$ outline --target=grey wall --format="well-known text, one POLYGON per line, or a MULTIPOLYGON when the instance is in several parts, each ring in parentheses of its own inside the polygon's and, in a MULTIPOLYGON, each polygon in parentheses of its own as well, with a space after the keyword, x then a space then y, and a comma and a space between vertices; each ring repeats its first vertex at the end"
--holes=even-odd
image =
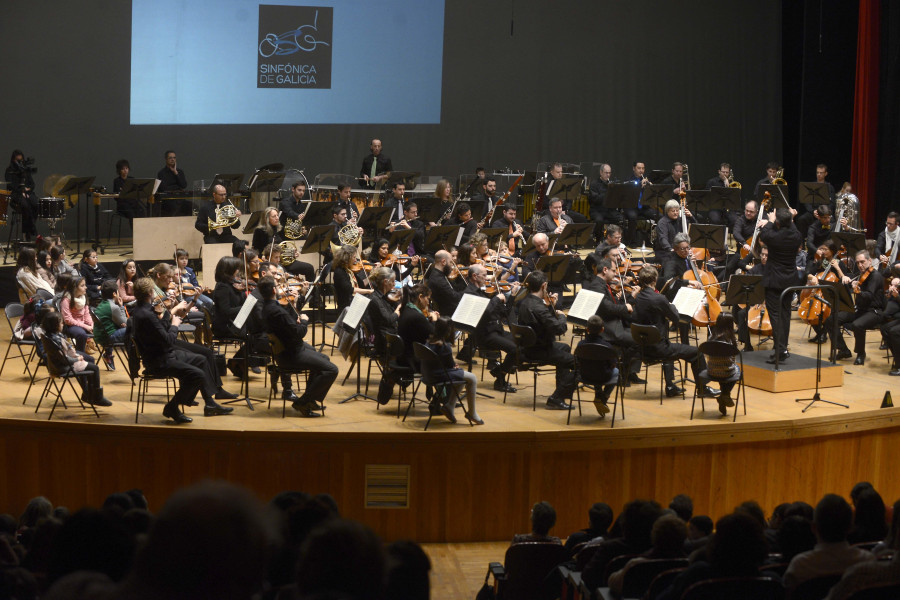
MULTIPOLYGON (((164 149, 174 148, 189 180, 211 177, 216 172, 248 172, 265 163, 279 161, 313 175, 320 172, 357 172, 372 136, 380 137, 396 168, 451 176, 470 171, 477 165, 533 169, 539 161, 610 161, 616 177, 627 175, 632 160, 640 157, 651 168, 668 168, 674 159, 688 162, 695 187, 713 175, 720 161, 730 161, 746 188, 763 175, 765 161, 781 158, 781 14, 778 0, 731 2, 703 0, 687 3, 627 1, 446 0, 442 119, 440 125, 130 126, 129 120, 131 12, 127 0, 36 0, 0 4, 4 91, 0 95, 0 136, 4 159, 15 146, 38 158, 38 188, 49 173, 96 175, 99 182, 111 187, 116 159, 129 158, 134 176, 153 176, 162 165, 164 149)), ((210 43, 228 44, 227 33, 204 32, 198 24, 198 35, 209 35, 210 43)), ((405 80, 403 74, 383 74, 396 80, 397 95, 417 82, 405 80)), ((209 82, 228 94, 229 81, 209 82)), ((359 94, 365 94, 365 80, 360 78, 359 94)))

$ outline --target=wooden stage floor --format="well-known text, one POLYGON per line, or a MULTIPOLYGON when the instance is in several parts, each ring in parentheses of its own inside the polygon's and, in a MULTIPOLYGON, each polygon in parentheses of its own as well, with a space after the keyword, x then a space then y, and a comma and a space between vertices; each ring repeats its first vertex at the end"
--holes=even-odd
MULTIPOLYGON (((537 390, 538 410, 532 411, 531 374, 522 374, 505 406, 489 380, 480 390, 494 397, 478 399, 478 412, 487 424, 472 428, 461 419, 455 426, 439 415, 424 432, 427 415, 422 404, 405 423, 397 417, 397 399, 377 411, 374 401, 339 402, 355 393, 355 377, 339 385, 349 365, 335 353, 340 375, 327 400, 326 417, 306 420, 290 410, 283 420, 280 405, 255 404, 255 411, 236 403, 234 415, 204 418, 200 407, 187 409, 194 423, 178 427, 161 415, 163 397, 150 397, 137 425, 128 378, 121 367, 114 372, 101 371, 105 392, 114 405, 100 410, 100 418, 70 402, 68 410, 58 409, 49 423, 47 403, 34 414, 40 387, 32 390, 25 406, 22 401, 28 381, 19 362, 10 360, 3 371, 0 403, 0 510, 18 512, 30 498, 41 493, 69 506, 98 505, 109 492, 137 486, 152 491, 157 506, 176 488, 206 478, 226 479, 253 489, 263 500, 286 488, 333 494, 347 516, 366 522, 386 539, 411 538, 421 542, 492 542, 528 530, 529 507, 537 500, 549 500, 559 511, 558 534, 585 527, 587 506, 602 499, 618 512, 625 501, 641 496, 665 503, 678 492, 693 496, 697 513, 720 516, 742 501, 756 498, 767 511, 780 501, 817 501, 826 491, 847 494, 855 481, 870 480, 889 502, 900 496, 900 483, 890 465, 900 439, 898 408, 880 409, 885 391, 895 392, 898 379, 888 376, 888 362, 876 336, 869 334, 867 364, 858 367, 843 361, 843 386, 822 389, 822 398, 849 405, 848 409, 820 402, 805 413, 795 399, 812 397, 812 390, 772 393, 747 387, 747 416, 742 405, 736 422, 720 415, 713 400, 690 421, 692 384, 687 384, 687 399, 659 399, 659 368, 650 368, 647 394, 640 385, 626 388, 625 419, 599 419, 586 391, 582 417, 573 412, 571 425, 566 425, 567 413, 542 408, 553 386, 553 375, 539 377, 537 390), (367 503, 368 465, 398 465, 408 467, 406 508, 385 508, 367 503)), ((790 352, 814 358, 816 347, 806 342, 806 327, 793 321, 790 352)), ((250 377, 253 398, 268 398, 262 375, 250 377)), ((240 383, 228 374, 225 388, 236 392, 240 383)))

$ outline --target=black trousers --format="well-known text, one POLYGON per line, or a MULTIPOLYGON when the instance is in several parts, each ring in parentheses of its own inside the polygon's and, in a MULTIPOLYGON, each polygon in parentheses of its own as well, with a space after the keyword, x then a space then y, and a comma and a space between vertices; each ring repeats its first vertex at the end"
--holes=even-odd
POLYGON ((576 385, 576 380, 574 370, 575 360, 574 356, 570 351, 568 345, 560 342, 555 342, 548 348, 531 348, 526 354, 531 360, 539 360, 544 364, 556 365, 556 387, 552 395, 559 399, 571 399, 576 385))
POLYGON ((768 288, 765 295, 766 307, 769 312, 771 325, 773 329, 774 349, 776 353, 786 352, 790 329, 791 308, 792 294, 785 294, 784 299, 781 299, 781 294, 783 290, 768 288))
POLYGON ((626 368, 625 376, 632 374, 639 374, 641 367, 641 363, 639 354, 639 350, 630 332, 624 329, 624 326, 614 327, 607 321, 607 325, 602 335, 602 337, 614 346, 618 347, 622 351, 623 359, 623 364, 626 368))
POLYGON ((39 211, 39 201, 37 195, 32 191, 30 192, 20 192, 12 196, 12 202, 14 207, 18 210, 22 217, 22 233, 30 235, 37 235, 36 224, 36 217, 39 211))
MULTIPOLYGON (((874 312, 869 311, 862 313, 853 313, 845 311, 839 311, 837 315, 838 324, 852 331, 855 339, 854 352, 857 354, 865 354, 866 330, 876 328, 881 323, 882 317, 874 312)), ((839 350, 849 350, 844 340, 842 335, 838 335, 833 341, 834 346, 839 350)), ((835 312, 825 321, 825 331, 833 333, 835 312)))
POLYGON ((187 355, 199 357, 199 359, 191 359, 191 363, 197 366, 203 373, 203 383, 200 389, 203 394, 204 399, 212 400, 217 391, 222 387, 222 381, 216 365, 215 354, 212 350, 204 346, 187 342, 183 340, 178 339, 173 343, 177 352, 181 352, 187 355))
POLYGON ((174 360, 163 359, 162 361, 148 363, 148 367, 151 372, 163 375, 175 377, 179 382, 179 387, 168 404, 185 405, 192 403, 198 392, 203 393, 204 401, 208 404, 213 401, 208 392, 208 376, 204 367, 204 360, 202 356, 176 347, 174 351, 174 360))
MULTIPOLYGON (((625 217, 628 221, 625 240, 632 245, 636 245, 640 240, 637 239, 637 228, 639 219, 656 221, 658 217, 657 211, 653 207, 644 206, 641 208, 631 208, 625 209, 625 217)), ((643 241, 649 244, 649 229, 647 229, 645 237, 643 241)))
POLYGON ((91 398, 94 391, 101 389, 99 366, 95 364, 95 359, 90 354, 80 351, 76 351, 80 356, 83 359, 88 363, 85 369, 77 374, 76 378, 84 393, 82 397, 91 398))
MULTIPOLYGON (((279 355, 279 364, 289 369, 306 369, 310 371, 306 389, 302 396, 303 400, 308 401, 323 402, 330 388, 338 376, 338 367, 332 363, 327 356, 317 351, 309 343, 303 342, 301 346, 286 350, 279 355)), ((281 380, 284 391, 292 390, 291 378, 282 374, 281 380)))
POLYGON ((316 278, 315 267, 311 264, 300 260, 296 260, 285 268, 286 272, 296 275, 303 275, 307 281, 311 282, 316 278))
POLYGON ((117 201, 117 213, 121 215, 127 219, 133 228, 133 218, 142 218, 146 216, 146 213, 142 202, 138 200, 127 199, 117 201))
MULTIPOLYGON (((501 366, 506 370, 511 370, 515 363, 515 358, 516 346, 512 334, 505 331, 493 331, 485 334, 477 339, 477 343, 480 347, 505 353, 505 356, 501 366)), ((505 381, 505 376, 501 375, 498 379, 500 381, 505 381)))
POLYGON ((893 369, 900 368, 900 319, 895 319, 883 324, 880 329, 884 339, 890 348, 893 356, 893 369))
MULTIPOLYGON (((697 374, 705 368, 705 357, 701 355, 696 347, 690 345, 678 343, 667 343, 664 348, 660 348, 648 349, 645 353, 646 357, 657 359, 685 360, 690 363, 694 380, 697 381, 697 374)), ((667 385, 672 385, 674 382, 674 367, 673 362, 668 362, 663 364, 663 369, 665 380, 667 385)))

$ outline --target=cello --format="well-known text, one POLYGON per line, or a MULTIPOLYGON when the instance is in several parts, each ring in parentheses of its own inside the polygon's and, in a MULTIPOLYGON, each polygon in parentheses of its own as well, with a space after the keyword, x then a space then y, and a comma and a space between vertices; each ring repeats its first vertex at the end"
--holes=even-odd
POLYGON ((721 293, 718 282, 714 274, 698 267, 692 254, 689 259, 691 268, 683 274, 682 279, 689 281, 695 281, 700 282, 705 294, 705 298, 696 311, 692 318, 692 323, 697 326, 709 326, 715 323, 722 311, 718 298, 721 293))
MULTIPOLYGON (((811 325, 821 325, 831 314, 831 307, 823 303, 818 290, 802 290, 800 297, 800 301, 798 309, 798 314, 799 318, 811 325)), ((827 266, 815 276, 818 284, 823 281, 830 282, 838 282, 840 278, 839 274, 834 272, 833 268, 837 268, 834 256, 828 256, 829 250, 825 249, 824 260, 828 260, 827 266)))
POLYGON ((746 250, 742 245, 739 252, 742 260, 752 251, 757 256, 756 245, 760 229, 759 224, 766 213, 765 211, 768 209, 771 202, 771 195, 768 191, 764 193, 764 198, 758 208, 757 222, 750 244, 750 251, 746 250))

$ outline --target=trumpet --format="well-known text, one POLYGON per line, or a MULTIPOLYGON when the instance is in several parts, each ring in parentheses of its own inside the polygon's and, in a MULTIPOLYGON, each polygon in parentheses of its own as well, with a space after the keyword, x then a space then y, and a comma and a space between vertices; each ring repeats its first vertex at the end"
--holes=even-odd
POLYGON ((239 216, 236 207, 230 203, 215 208, 215 221, 208 218, 208 228, 210 231, 224 228, 229 228, 238 223, 239 221, 239 216))

